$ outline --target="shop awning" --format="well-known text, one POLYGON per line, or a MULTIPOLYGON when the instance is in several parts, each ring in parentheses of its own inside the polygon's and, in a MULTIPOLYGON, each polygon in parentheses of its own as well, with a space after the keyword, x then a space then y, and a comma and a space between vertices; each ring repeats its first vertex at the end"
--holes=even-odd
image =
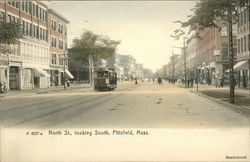
POLYGON ((75 77, 67 70, 65 70, 66 74, 69 78, 73 79, 75 77))
POLYGON ((50 75, 44 70, 42 69, 49 69, 48 66, 41 66, 34 64, 29 64, 25 63, 21 66, 24 68, 34 69, 32 70, 34 70, 35 76, 37 76, 50 77, 50 75))
MULTIPOLYGON (((235 71, 246 70, 248 69, 248 60, 243 60, 245 61, 241 61, 235 64, 233 68, 234 68, 235 71)), ((228 70, 225 72, 229 72, 229 68, 228 70)))
POLYGON ((36 67, 34 68, 33 68, 36 76, 41 76, 50 77, 50 76, 47 72, 40 68, 36 67))

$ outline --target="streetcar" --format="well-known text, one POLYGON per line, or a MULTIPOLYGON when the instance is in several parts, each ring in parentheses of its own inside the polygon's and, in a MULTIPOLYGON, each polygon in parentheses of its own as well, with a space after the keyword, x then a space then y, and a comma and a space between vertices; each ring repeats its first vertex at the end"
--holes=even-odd
POLYGON ((109 68, 99 68, 94 71, 94 89, 97 90, 101 91, 104 90, 115 90, 113 89, 117 88, 117 74, 113 69, 109 68))

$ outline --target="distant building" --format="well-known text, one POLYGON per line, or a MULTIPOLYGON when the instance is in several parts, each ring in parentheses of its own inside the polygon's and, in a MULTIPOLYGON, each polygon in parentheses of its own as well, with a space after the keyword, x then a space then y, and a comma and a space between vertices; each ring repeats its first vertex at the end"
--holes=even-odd
POLYGON ((115 54, 107 59, 107 67, 114 69, 117 73, 117 76, 118 80, 123 80, 124 78, 124 68, 121 66, 119 56, 116 52, 115 54))
POLYGON ((124 78, 127 79, 134 79, 136 76, 135 67, 136 69, 135 65, 136 67, 135 62, 135 58, 131 57, 133 56, 127 55, 119 55, 120 64, 124 69, 124 78))
POLYGON ((141 64, 135 64, 136 69, 135 72, 136 70, 135 74, 136 72, 135 77, 138 79, 143 79, 144 78, 143 71, 143 65, 141 64))

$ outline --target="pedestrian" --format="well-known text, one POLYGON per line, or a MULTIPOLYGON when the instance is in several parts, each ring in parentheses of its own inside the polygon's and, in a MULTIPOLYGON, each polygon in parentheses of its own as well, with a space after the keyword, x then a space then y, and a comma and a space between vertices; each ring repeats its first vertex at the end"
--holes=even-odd
POLYGON ((159 76, 158 80, 158 84, 160 85, 164 84, 162 82, 162 80, 159 76))
POLYGON ((4 82, 3 87, 3 92, 6 93, 7 93, 7 86, 6 82, 4 82))
POLYGON ((70 81, 68 79, 67 83, 67 87, 70 87, 70 81))
POLYGON ((223 77, 220 82, 221 84, 222 89, 223 87, 224 82, 223 77))
POLYGON ((220 78, 219 80, 217 77, 217 85, 219 89, 221 86, 220 78))
POLYGON ((135 84, 138 84, 137 79, 136 77, 135 80, 135 84))

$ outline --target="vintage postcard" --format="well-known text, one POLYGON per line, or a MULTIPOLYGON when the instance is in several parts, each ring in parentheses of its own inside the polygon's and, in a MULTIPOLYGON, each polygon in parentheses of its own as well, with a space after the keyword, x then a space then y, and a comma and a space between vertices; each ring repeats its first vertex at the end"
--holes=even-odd
POLYGON ((213 162, 250 161, 250 0, 244 0, 150 1, 121 1, 0 1, 0 162, 32 162, 41 161, 45 162, 58 161, 64 162, 107 161, 186 161, 213 162))

